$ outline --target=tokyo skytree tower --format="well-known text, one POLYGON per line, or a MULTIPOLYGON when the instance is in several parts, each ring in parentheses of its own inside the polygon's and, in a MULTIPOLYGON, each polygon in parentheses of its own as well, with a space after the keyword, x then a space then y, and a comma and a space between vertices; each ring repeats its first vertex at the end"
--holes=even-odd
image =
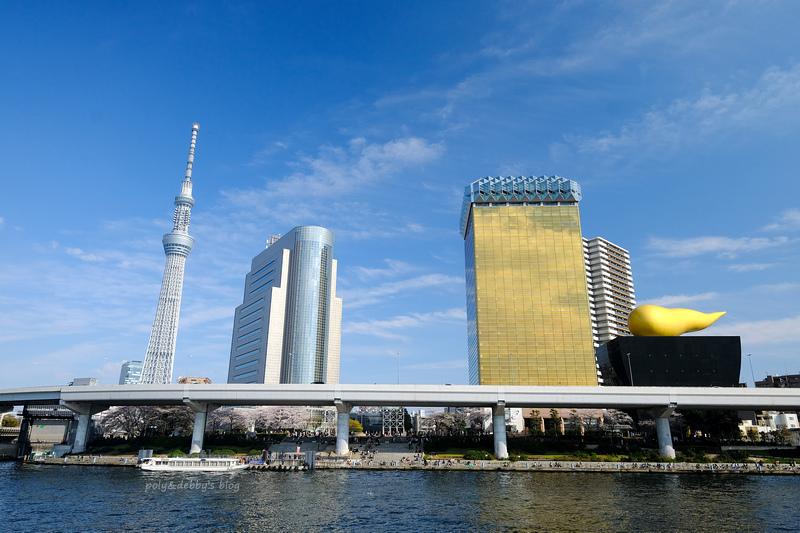
POLYGON ((192 134, 185 178, 182 183, 180 194, 175 199, 175 211, 172 232, 165 234, 162 240, 166 257, 166 263, 158 305, 143 366, 140 384, 170 384, 172 380, 174 357, 179 318, 185 262, 194 245, 194 238, 188 234, 191 210, 194 204, 191 179, 197 133, 200 125, 195 122, 192 126, 192 134))

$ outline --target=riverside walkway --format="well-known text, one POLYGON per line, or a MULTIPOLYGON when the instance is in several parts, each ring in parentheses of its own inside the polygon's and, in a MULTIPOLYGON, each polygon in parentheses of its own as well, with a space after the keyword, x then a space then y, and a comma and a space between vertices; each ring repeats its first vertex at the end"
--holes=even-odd
MULTIPOLYGON (((515 461, 494 460, 482 461, 469 461, 461 459, 437 459, 404 461, 410 457, 394 452, 379 452, 373 461, 362 461, 355 456, 347 457, 337 456, 328 452, 321 452, 314 468, 321 469, 420 471, 480 471, 606 473, 631 474, 642 473, 677 474, 691 474, 790 475, 800 475, 800 467, 790 464, 742 463, 626 462, 573 461, 535 459, 515 461)), ((41 458, 25 462, 31 465, 72 466, 136 467, 138 462, 135 456, 88 455, 59 458, 41 458)), ((252 464, 252 470, 274 471, 260 464, 252 464)), ((276 460, 273 466, 281 465, 280 460, 276 460)))

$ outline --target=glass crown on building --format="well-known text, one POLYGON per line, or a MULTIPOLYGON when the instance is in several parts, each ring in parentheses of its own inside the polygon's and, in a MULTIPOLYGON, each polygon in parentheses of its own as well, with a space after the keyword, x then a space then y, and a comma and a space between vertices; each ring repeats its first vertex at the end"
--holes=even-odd
POLYGON ((460 223, 460 230, 462 237, 466 238, 466 232, 472 203, 520 203, 535 202, 554 203, 563 202, 578 203, 581 199, 581 188, 577 182, 562 177, 554 176, 485 177, 475 181, 466 187, 463 199, 460 223))

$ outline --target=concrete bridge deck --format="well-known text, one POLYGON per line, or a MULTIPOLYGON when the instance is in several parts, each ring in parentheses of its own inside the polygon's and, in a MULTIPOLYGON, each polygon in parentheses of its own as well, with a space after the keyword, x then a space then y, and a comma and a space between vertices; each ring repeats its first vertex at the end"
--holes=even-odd
POLYGON ((683 409, 750 409, 783 410, 800 408, 800 389, 677 387, 601 387, 577 386, 378 385, 270 385, 248 384, 209 384, 205 385, 140 385, 32 387, 0 390, 0 407, 47 401, 55 403, 86 403, 103 405, 178 405, 195 402, 223 405, 334 405, 338 402, 369 406, 444 407, 491 407, 502 401, 507 407, 646 408, 676 404, 683 409))
MULTIPOLYGON (((349 413, 353 406, 454 407, 489 407, 493 409, 494 427, 505 427, 504 413, 506 407, 648 409, 655 416, 661 454, 675 457, 667 418, 676 409, 722 409, 733 410, 756 409, 783 411, 800 409, 800 389, 676 387, 506 386, 434 385, 357 385, 351 384, 301 385, 204 384, 200 385, 135 385, 34 387, 0 390, 0 412, 16 405, 52 402, 66 407, 80 416, 74 452, 83 450, 91 416, 111 406, 126 405, 187 405, 196 413, 192 452, 202 449, 204 427, 207 414, 220 406, 255 405, 289 405, 334 406, 338 409, 336 453, 347 453, 349 413)), ((495 456, 507 457, 505 431, 495 431, 495 456)))

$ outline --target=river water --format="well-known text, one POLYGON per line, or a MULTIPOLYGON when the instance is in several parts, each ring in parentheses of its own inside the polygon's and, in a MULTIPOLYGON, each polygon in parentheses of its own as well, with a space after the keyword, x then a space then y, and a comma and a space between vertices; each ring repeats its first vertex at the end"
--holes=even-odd
POLYGON ((509 531, 799 531, 800 523, 800 476, 767 476, 714 474, 496 472, 492 471, 380 471, 318 470, 310 473, 245 471, 232 474, 170 473, 144 472, 134 468, 37 465, 0 462, 0 531, 226 531, 337 532, 366 531, 420 532, 509 531))

